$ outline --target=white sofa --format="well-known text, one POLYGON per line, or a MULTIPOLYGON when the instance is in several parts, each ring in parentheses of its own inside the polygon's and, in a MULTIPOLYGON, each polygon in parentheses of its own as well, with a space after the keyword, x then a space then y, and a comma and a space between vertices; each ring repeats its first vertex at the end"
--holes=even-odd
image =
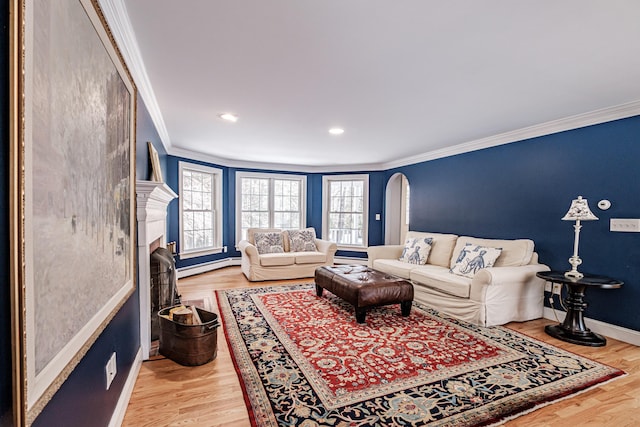
MULTIPOLYGON (((242 271, 249 281, 277 280, 314 277, 316 268, 322 266, 333 265, 337 245, 330 241, 314 238, 314 242, 317 250, 313 251, 306 251, 290 252, 289 232, 278 229, 271 229, 249 228, 247 232, 247 239, 239 242, 238 247, 241 253, 241 267, 242 271), (255 233, 282 233, 283 253, 267 253, 259 254, 255 242, 255 233)), ((306 230, 312 230, 315 238, 315 231, 311 228, 306 230)))
POLYGON ((371 246, 368 250, 368 266, 381 271, 408 279, 414 284, 414 299, 429 306, 463 320, 482 326, 500 325, 513 321, 524 321, 541 318, 543 314, 544 287, 545 281, 535 276, 537 272, 550 270, 548 266, 538 263, 538 257, 534 250, 534 242, 527 239, 509 240, 483 239, 459 235, 409 231, 406 238, 429 238, 433 239, 427 261, 425 265, 413 264, 399 260, 405 245, 371 246), (503 249, 495 262, 494 266, 478 270, 472 278, 457 275, 450 272, 465 244, 470 244, 503 249))

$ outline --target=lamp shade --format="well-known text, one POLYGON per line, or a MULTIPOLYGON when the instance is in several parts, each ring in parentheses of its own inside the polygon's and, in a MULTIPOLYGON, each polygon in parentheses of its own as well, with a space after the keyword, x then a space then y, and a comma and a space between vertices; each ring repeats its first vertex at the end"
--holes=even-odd
POLYGON ((587 199, 583 199, 582 196, 578 196, 578 198, 573 200, 570 207, 568 211, 562 219, 563 220, 572 221, 579 220, 581 221, 598 220, 598 219, 591 211, 588 205, 587 199))

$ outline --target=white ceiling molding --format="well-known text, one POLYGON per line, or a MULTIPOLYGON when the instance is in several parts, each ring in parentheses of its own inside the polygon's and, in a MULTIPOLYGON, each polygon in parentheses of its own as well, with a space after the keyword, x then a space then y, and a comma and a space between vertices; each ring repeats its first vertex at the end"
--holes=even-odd
POLYGON ((139 50, 136 38, 123 0, 99 0, 99 3, 109 27, 136 84, 138 90, 143 99, 158 133, 165 150, 168 151, 171 146, 170 138, 160 109, 152 87, 147 74, 143 59, 139 50))
POLYGON ((620 105, 572 116, 480 139, 386 163, 343 165, 311 166, 269 163, 248 162, 217 157, 180 148, 172 147, 168 150, 168 154, 179 157, 206 162, 228 167, 312 173, 346 172, 363 171, 381 171, 479 150, 570 130, 640 115, 640 100, 620 105))
POLYGON ((464 153, 525 140, 602 123, 640 115, 640 100, 616 106, 610 107, 547 122, 461 144, 395 161, 385 163, 383 168, 385 170, 464 153))
POLYGON ((636 17, 640 15, 640 1, 621 0, 617 8, 599 0, 570 0, 543 6, 534 1, 506 5, 500 0, 471 1, 463 10, 453 2, 404 1, 400 8, 396 2, 373 0, 367 10, 345 1, 301 2, 294 0, 271 2, 223 2, 209 1, 181 2, 173 0, 96 0, 104 3, 119 39, 156 124, 165 122, 158 127, 169 153, 173 147, 210 156, 228 164, 267 167, 284 165, 284 169, 343 170, 352 168, 385 169, 462 153, 619 118, 621 105, 640 100, 637 77, 640 73, 640 56, 630 54, 640 36, 636 17), (223 112, 238 114, 241 118, 234 126, 218 119, 223 112), (333 126, 345 127, 344 136, 330 136, 326 131, 333 126), (136 63, 144 64, 150 84, 134 68, 136 63), (157 109, 149 94, 154 92, 161 114, 157 109), (130 60, 133 45, 138 60, 130 60), (540 22, 545 22, 545 31, 540 32, 540 22))
POLYGON ((220 166, 245 169, 269 170, 290 172, 313 173, 345 172, 360 171, 379 171, 384 169, 382 164, 333 165, 321 166, 298 165, 279 163, 268 163, 244 161, 217 157, 202 153, 175 147, 171 147, 168 151, 168 155, 205 162, 220 166))

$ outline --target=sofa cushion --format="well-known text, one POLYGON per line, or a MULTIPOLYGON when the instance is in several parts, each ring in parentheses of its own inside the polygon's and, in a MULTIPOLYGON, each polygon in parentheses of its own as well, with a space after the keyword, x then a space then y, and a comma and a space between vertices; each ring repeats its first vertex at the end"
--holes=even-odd
POLYGON ((259 254, 283 253, 284 251, 283 237, 281 232, 258 232, 254 233, 255 245, 259 254))
POLYGON ((451 273, 471 278, 481 269, 493 267, 496 261, 501 254, 502 250, 501 248, 497 248, 475 245, 468 243, 461 250, 457 257, 456 262, 450 271, 451 273))
POLYGON ((399 260, 405 262, 412 264, 422 265, 426 264, 433 240, 432 238, 406 238, 404 248, 399 260))
POLYGON ((295 255, 292 253, 270 253, 268 254, 264 254, 259 256, 260 265, 265 267, 268 266, 282 266, 291 265, 295 263, 295 255))
POLYGON ((291 252, 302 252, 309 251, 314 252, 318 250, 315 243, 316 234, 315 236, 315 229, 311 228, 300 230, 288 230, 284 232, 289 241, 289 247, 291 252))
POLYGON ((405 279, 409 279, 410 273, 412 269, 416 268, 416 265, 407 263, 396 259, 377 259, 373 261, 372 267, 377 270, 400 277, 405 279))
POLYGON ((462 276, 455 275, 450 273, 448 268, 430 265, 416 267, 411 271, 410 278, 413 282, 439 291, 448 294, 458 297, 468 299, 470 296, 471 283, 472 279, 462 276))
POLYGON ((255 239, 254 237, 255 233, 274 232, 282 232, 282 230, 281 229, 271 228, 248 228, 246 234, 246 240, 253 245, 255 245, 255 239))
POLYGON ((431 249, 427 261, 428 264, 449 268, 453 250, 459 236, 452 234, 446 234, 426 232, 409 231, 406 235, 406 239, 413 238, 432 238, 431 249))
POLYGON ((302 251, 304 252, 293 252, 290 254, 294 255, 296 264, 305 264, 326 263, 326 254, 321 252, 302 251))
POLYGON ((484 239, 465 236, 460 236, 457 242, 450 261, 450 268, 454 266, 459 253, 466 244, 470 244, 488 247, 501 248, 502 252, 494 264, 495 267, 512 266, 521 266, 529 264, 532 258, 534 247, 534 241, 527 239, 508 240, 498 239, 484 239))

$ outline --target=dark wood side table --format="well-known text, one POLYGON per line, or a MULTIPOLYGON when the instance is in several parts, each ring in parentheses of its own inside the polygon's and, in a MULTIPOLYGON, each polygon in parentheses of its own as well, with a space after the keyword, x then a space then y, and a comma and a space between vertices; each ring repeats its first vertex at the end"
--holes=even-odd
POLYGON ((568 287, 568 295, 564 301, 567 311, 563 324, 553 325, 549 325, 545 327, 545 332, 551 336, 561 340, 575 344, 597 347, 606 345, 606 338, 589 330, 584 323, 584 314, 587 304, 584 300, 585 291, 588 287, 609 289, 620 288, 623 284, 623 282, 603 276, 586 274, 581 278, 576 278, 566 277, 562 271, 550 271, 546 272, 537 272, 537 276, 549 282, 553 283, 566 284, 568 287))

